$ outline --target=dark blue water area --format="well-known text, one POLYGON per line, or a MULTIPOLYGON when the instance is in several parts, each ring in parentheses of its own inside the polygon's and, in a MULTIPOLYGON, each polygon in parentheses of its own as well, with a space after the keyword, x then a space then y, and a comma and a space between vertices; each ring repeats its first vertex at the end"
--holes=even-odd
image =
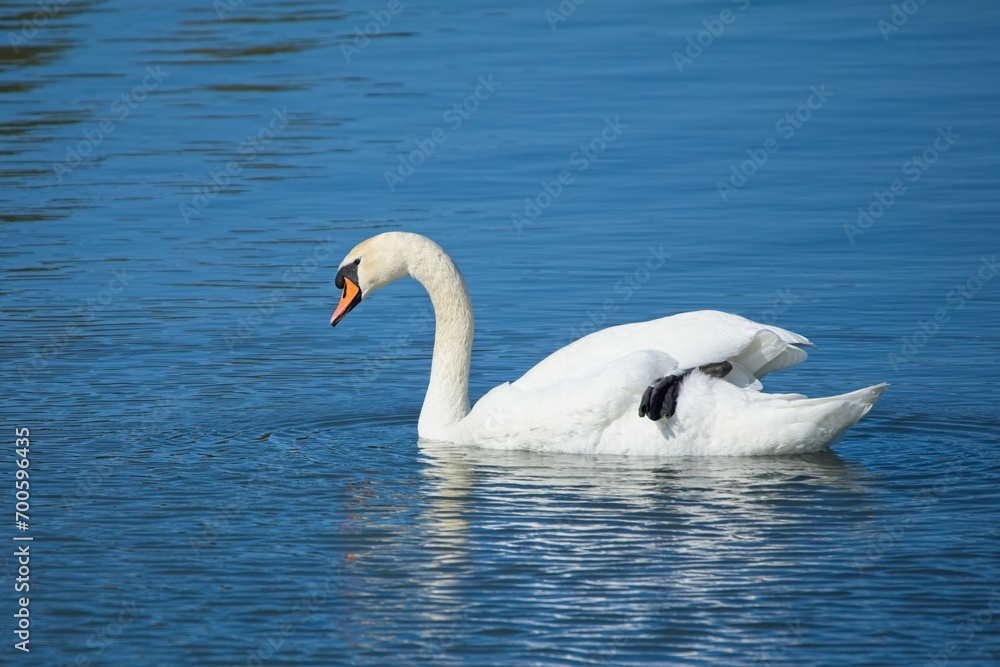
POLYGON ((988 665, 1000 663, 1000 483, 998 197, 1000 9, 983 2, 863 2, 475 3, 188 1, 8 3, 0 12, 2 343, 6 546, 0 549, 2 664, 77 665, 843 665, 988 665), (767 378, 766 390, 822 396, 886 381, 893 384, 874 409, 828 452, 798 457, 646 460, 507 452, 416 442, 433 338, 429 300, 412 280, 381 290, 331 331, 336 266, 355 243, 387 229, 424 233, 451 253, 467 278, 477 317, 470 392, 474 399, 592 329, 701 308, 731 311, 802 333, 819 345, 805 365, 767 378), (15 538, 30 535, 30 654, 15 650, 15 538), (30 428, 30 530, 14 527, 15 427, 30 428))

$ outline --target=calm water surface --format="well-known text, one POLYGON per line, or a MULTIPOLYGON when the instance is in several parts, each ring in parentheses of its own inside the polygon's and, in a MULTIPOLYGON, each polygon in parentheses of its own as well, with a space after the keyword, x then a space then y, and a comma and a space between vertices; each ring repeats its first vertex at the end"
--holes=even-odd
MULTIPOLYGON (((14 426, 31 428, 31 654, 14 650, 14 541, 1 549, 3 664, 76 665, 646 665, 992 665, 1000 663, 1000 481, 998 206, 1000 11, 990 3, 929 1, 905 17, 888 3, 591 2, 559 15, 558 3, 200 2, 6 3, 1 13, 3 412, 11 450, 14 426), (331 332, 335 267, 357 241, 390 228, 427 233, 453 254, 468 279, 478 318, 471 387, 474 398, 591 329, 702 307, 729 310, 803 332, 820 346, 806 365, 769 381, 769 389, 823 395, 889 380, 894 385, 874 410, 828 453, 795 458, 644 461, 506 453, 416 443, 433 334, 426 297, 413 282, 384 290, 331 332)), ((2 473, 15 474, 10 449, 2 473)))

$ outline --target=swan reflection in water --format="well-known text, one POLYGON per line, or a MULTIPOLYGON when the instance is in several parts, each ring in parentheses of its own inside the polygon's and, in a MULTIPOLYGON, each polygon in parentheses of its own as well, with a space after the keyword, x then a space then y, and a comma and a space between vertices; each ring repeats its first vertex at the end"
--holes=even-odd
POLYGON ((618 621, 603 632, 606 645, 610 636, 635 638, 660 633, 668 624, 704 642, 724 631, 732 641, 732 618, 717 617, 711 609, 729 609, 747 624, 748 641, 760 640, 760 623, 774 623, 775 613, 753 591, 758 588, 807 590, 810 574, 830 553, 807 553, 801 545, 836 540, 823 532, 836 532, 857 519, 840 517, 838 507, 868 505, 867 470, 829 451, 790 457, 691 457, 666 460, 536 454, 520 451, 500 451, 420 440, 429 488, 423 518, 424 543, 432 555, 425 588, 429 617, 452 631, 474 614, 485 589, 502 598, 517 590, 518 603, 551 620, 596 611, 618 621))

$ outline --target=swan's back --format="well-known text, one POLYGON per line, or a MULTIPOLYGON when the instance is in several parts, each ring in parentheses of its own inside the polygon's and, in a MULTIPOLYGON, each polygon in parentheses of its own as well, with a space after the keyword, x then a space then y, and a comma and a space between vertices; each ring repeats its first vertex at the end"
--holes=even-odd
POLYGON ((717 311, 706 310, 678 314, 649 321, 616 326, 592 333, 559 350, 540 362, 513 384, 524 389, 539 389, 562 378, 586 375, 593 369, 640 350, 656 350, 669 355, 676 360, 678 369, 687 369, 734 359, 753 376, 741 384, 746 384, 768 373, 801 363, 809 356, 798 346, 813 346, 807 338, 780 328, 757 323, 740 316, 717 311), (764 348, 762 358, 755 348, 764 348), (761 331, 771 335, 759 338, 761 331))

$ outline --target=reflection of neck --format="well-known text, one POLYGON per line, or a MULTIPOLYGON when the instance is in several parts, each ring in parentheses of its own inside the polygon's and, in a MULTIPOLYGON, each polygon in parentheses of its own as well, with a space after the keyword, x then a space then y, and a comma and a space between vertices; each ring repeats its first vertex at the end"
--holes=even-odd
POLYGON ((430 482, 429 503, 422 504, 423 532, 434 566, 426 570, 424 583, 441 605, 439 612, 444 620, 464 614, 461 568, 456 569, 455 564, 467 562, 469 546, 468 498, 473 487, 472 468, 464 458, 468 448, 441 442, 424 440, 419 443, 420 450, 428 459, 424 472, 430 482))
POLYGON ((422 237, 408 251, 409 274, 424 286, 431 299, 435 315, 435 339, 429 384, 418 423, 418 433, 421 438, 436 439, 444 429, 465 417, 469 411, 468 386, 474 326, 472 307, 465 281, 452 260, 440 247, 422 237))

